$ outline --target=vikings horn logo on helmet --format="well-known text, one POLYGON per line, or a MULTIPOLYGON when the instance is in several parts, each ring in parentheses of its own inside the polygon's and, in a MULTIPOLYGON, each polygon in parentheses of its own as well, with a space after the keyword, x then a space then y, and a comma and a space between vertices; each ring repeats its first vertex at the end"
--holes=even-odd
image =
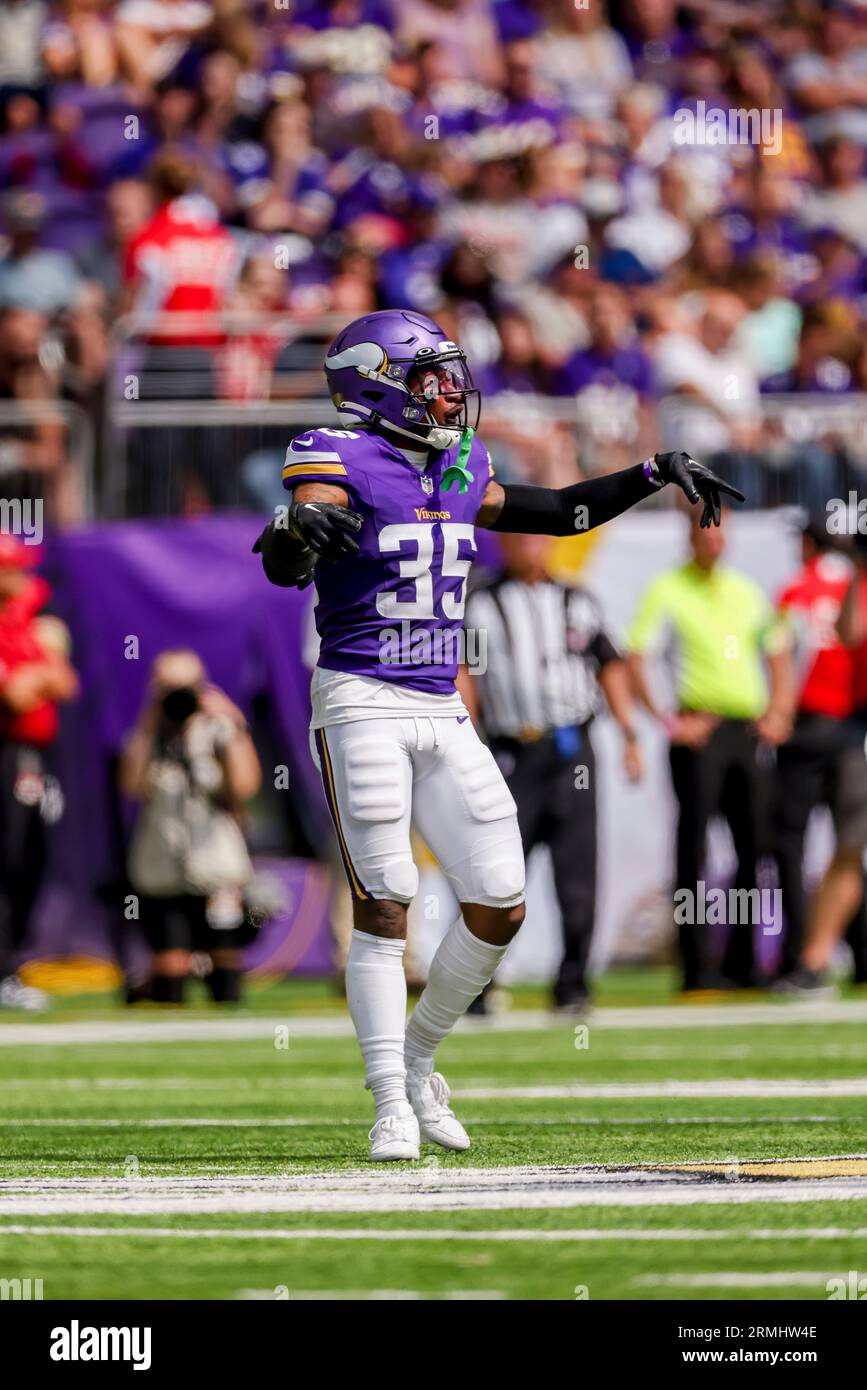
POLYGON ((404 310, 386 310, 362 316, 344 328, 331 345, 324 361, 329 390, 343 423, 363 422, 374 428, 391 431, 440 451, 457 445, 466 426, 477 427, 480 410, 480 393, 473 383, 464 352, 448 339, 442 328, 427 316, 404 310), (430 405, 439 394, 460 402, 460 414, 452 413, 448 426, 435 420, 430 405), (421 390, 415 376, 425 370, 426 386, 421 390), (471 400, 476 405, 470 420, 471 400))

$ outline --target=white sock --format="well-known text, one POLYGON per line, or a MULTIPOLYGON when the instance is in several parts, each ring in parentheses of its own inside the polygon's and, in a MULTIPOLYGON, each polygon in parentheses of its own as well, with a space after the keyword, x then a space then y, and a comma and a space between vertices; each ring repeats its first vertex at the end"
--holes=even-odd
POLYGON ((489 944, 474 936, 460 917, 451 927, 441 942, 432 961, 427 984, 407 1025, 405 1052, 407 1066, 414 1070, 432 1072, 435 1050, 492 977, 508 947, 489 944))
POLYGON ((373 1094, 377 1119, 389 1114, 410 1114, 405 1085, 404 1039, 406 1024, 407 989, 403 966, 404 940, 381 937, 353 929, 346 969, 346 991, 348 1006, 365 1064, 366 1084, 373 1094))

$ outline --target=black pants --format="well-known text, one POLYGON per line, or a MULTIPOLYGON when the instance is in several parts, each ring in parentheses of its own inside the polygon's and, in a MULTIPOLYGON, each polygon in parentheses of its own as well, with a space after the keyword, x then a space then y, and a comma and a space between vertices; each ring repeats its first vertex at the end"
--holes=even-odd
POLYGON ((786 927, 781 967, 784 972, 792 969, 799 961, 806 923, 806 903, 802 870, 805 835, 811 813, 816 807, 832 802, 835 766, 840 747, 841 727, 839 722, 817 716, 801 716, 798 720, 791 741, 777 751, 777 778, 774 813, 774 846, 779 876, 786 927))
MULTIPOLYGON (((799 715, 791 741, 778 750, 774 821, 774 847, 780 883, 786 928, 780 967, 781 974, 792 970, 799 962, 806 925, 806 903, 803 874, 804 843, 810 815, 818 806, 833 804, 837 761, 848 731, 841 721, 818 715, 799 715)), ((856 979, 867 979, 867 921, 863 901, 849 926, 847 935, 854 954, 856 979)))
POLYGON ((255 931, 246 917, 238 926, 226 929, 218 929, 211 926, 207 918, 207 899, 201 895, 185 894, 160 898, 139 894, 139 919, 142 930, 152 951, 158 953, 173 950, 208 952, 240 948, 255 938, 255 931))
POLYGON ((45 863, 45 826, 41 814, 43 763, 41 751, 28 745, 0 740, 0 979, 13 972, 16 954, 25 936, 32 910, 41 886, 45 863))
POLYGON ((554 990, 557 1002, 567 1002, 586 990, 586 974, 594 924, 596 893, 596 772, 594 755, 587 728, 583 726, 579 750, 572 756, 562 756, 550 735, 530 745, 495 739, 491 743, 516 803, 524 852, 527 859, 535 845, 547 844, 551 857, 555 889, 561 914, 564 952, 554 990), (576 788, 576 767, 587 769, 580 779, 587 784, 576 788))
MULTIPOLYGON (((676 855, 676 887, 695 895, 704 870, 708 824, 714 815, 721 815, 730 827, 738 863, 735 888, 748 890, 757 887, 757 862, 764 849, 767 778, 757 759, 757 738, 751 723, 729 720, 721 722, 702 749, 673 745, 669 751, 673 786, 679 806, 676 855)), ((678 925, 678 939, 686 990, 700 985, 708 967, 708 925, 689 921, 678 925)), ((750 924, 731 925, 722 968, 724 975, 743 984, 749 983, 754 967, 753 933, 750 924)))

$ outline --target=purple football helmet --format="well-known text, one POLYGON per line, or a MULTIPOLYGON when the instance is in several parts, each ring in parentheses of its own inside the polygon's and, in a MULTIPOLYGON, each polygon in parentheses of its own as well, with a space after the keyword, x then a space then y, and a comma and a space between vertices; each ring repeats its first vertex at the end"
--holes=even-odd
POLYGON ((464 353, 432 319, 408 310, 387 310, 361 316, 340 332, 328 350, 324 367, 330 392, 342 421, 355 420, 404 435, 433 449, 443 450, 457 443, 466 425, 477 426, 480 412, 480 393, 474 386, 464 353), (446 395, 451 403, 460 402, 460 409, 444 423, 436 421, 429 409, 432 399, 446 395), (475 405, 471 421, 469 401, 473 397, 475 405))

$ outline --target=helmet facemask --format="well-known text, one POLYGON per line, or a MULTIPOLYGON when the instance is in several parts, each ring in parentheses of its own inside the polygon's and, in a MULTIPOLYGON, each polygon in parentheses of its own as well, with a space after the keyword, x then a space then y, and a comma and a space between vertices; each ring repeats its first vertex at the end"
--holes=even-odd
POLYGON ((464 430, 471 426, 474 430, 478 425, 481 403, 479 390, 473 386, 472 377, 466 359, 460 349, 438 354, 421 352, 407 367, 405 380, 410 401, 403 409, 403 416, 413 433, 417 433, 430 448, 444 450, 458 443, 464 430))

